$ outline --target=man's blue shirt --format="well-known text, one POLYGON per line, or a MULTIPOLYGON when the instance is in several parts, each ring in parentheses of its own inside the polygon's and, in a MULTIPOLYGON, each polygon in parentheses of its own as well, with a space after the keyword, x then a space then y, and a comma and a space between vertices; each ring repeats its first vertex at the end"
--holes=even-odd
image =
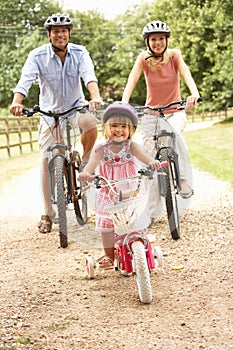
POLYGON ((61 60, 52 49, 51 44, 45 44, 31 51, 23 67, 21 77, 17 85, 14 90, 14 92, 22 93, 26 97, 31 86, 38 78, 39 88, 40 86, 39 104, 42 110, 63 111, 79 104, 79 101, 85 99, 81 83, 81 78, 83 81, 86 87, 89 82, 98 82, 95 73, 93 63, 88 52, 84 46, 69 43, 67 53, 64 64, 62 64, 61 60))

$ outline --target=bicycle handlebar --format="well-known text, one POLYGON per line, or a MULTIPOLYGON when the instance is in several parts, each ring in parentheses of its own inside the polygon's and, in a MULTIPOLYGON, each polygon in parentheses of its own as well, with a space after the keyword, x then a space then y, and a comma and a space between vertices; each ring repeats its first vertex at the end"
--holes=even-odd
MULTIPOLYGON (((163 112, 163 111, 175 106, 177 106, 176 109, 185 109, 187 100, 186 99, 182 99, 184 100, 175 101, 163 106, 154 107, 148 106, 138 106, 134 107, 135 109, 139 111, 147 109, 153 110, 154 111, 163 112)), ((200 98, 198 98, 197 102, 201 102, 202 100, 201 96, 200 98)))
POLYGON ((47 116, 55 118, 58 118, 67 114, 71 112, 72 111, 76 111, 85 113, 89 106, 88 104, 84 104, 86 105, 73 107, 63 112, 59 112, 47 111, 41 110, 39 106, 37 105, 36 105, 32 108, 24 108, 23 111, 23 116, 30 117, 37 113, 40 113, 47 116))
MULTIPOLYGON (((99 181, 103 181, 107 186, 112 194, 119 198, 120 202, 122 199, 122 194, 121 192, 119 193, 115 191, 111 182, 115 182, 123 180, 126 180, 141 179, 143 175, 149 178, 152 178, 154 173, 149 167, 145 169, 143 168, 138 171, 139 175, 121 179, 113 180, 114 181, 109 180, 105 177, 100 175, 93 175, 89 177, 87 181, 89 182, 93 182, 94 180, 94 184, 96 188, 101 188, 102 186, 99 181)), ((158 170, 160 169, 168 166, 168 162, 166 161, 162 162, 161 161, 160 167, 158 170)))

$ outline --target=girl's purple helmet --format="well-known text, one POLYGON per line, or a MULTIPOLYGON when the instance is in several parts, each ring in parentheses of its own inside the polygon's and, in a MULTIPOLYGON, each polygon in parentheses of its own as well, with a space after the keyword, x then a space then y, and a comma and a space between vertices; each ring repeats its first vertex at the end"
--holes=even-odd
POLYGON ((120 116, 121 114, 128 117, 131 121, 133 125, 135 128, 136 130, 138 123, 138 117, 137 113, 133 107, 128 103, 118 101, 109 105, 105 110, 103 114, 103 123, 105 123, 114 115, 120 116))

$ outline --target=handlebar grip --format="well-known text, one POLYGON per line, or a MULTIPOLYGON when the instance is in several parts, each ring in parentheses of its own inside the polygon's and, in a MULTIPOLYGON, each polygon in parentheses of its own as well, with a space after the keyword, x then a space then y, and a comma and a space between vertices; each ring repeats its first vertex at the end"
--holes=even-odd
POLYGON ((198 102, 202 102, 203 101, 202 97, 199 97, 197 101, 198 102))
POLYGON ((160 168, 163 168, 168 166, 168 162, 166 161, 164 161, 160 163, 160 168))

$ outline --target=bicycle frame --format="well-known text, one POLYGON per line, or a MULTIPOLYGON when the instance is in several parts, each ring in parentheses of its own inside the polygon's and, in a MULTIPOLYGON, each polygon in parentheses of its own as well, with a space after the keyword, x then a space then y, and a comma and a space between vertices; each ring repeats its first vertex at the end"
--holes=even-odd
MULTIPOLYGON (((167 154, 167 157, 170 165, 172 181, 174 185, 174 189, 178 195, 181 189, 181 183, 179 166, 178 161, 178 155, 176 151, 176 135, 174 131, 160 130, 162 131, 158 132, 157 131, 155 127, 155 132, 153 138, 155 142, 156 153, 155 158, 159 160, 164 160, 163 158, 163 154, 164 150, 167 154)), ((161 196, 165 197, 165 192, 161 177, 159 175, 158 179, 159 183, 159 188, 161 196)), ((160 118, 159 115, 158 118, 160 118)))

